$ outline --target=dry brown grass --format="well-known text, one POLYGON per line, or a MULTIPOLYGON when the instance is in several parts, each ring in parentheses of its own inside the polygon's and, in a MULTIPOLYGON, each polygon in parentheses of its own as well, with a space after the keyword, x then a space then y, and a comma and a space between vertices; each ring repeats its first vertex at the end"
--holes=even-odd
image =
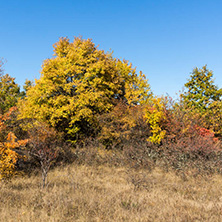
POLYGON ((190 178, 185 181, 178 177, 172 172, 165 173, 158 169, 151 172, 144 170, 136 170, 117 167, 72 165, 66 167, 52 170, 49 174, 49 183, 46 189, 42 190, 40 176, 23 177, 14 179, 9 184, 1 183, 0 196, 0 221, 36 221, 62 221, 144 221, 222 221, 222 176, 214 176, 210 178, 190 178))

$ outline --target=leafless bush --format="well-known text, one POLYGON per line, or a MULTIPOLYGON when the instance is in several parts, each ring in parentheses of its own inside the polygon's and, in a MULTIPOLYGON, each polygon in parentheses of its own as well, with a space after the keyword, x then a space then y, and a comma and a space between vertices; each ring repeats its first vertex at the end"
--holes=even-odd
POLYGON ((60 142, 58 136, 58 135, 55 130, 42 123, 38 122, 37 121, 29 131, 28 133, 29 137, 29 155, 30 155, 36 159, 40 163, 42 175, 42 187, 44 188, 47 184, 47 176, 50 168, 54 160, 55 161, 56 160, 59 148, 60 142))

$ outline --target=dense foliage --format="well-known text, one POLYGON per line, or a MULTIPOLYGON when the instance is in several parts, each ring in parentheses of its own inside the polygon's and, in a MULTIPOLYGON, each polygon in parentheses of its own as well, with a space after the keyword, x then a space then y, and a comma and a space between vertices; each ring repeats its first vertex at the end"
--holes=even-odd
POLYGON ((167 97, 153 96, 148 82, 142 72, 137 73, 136 69, 127 61, 114 58, 112 54, 98 49, 90 39, 75 38, 72 43, 66 38, 61 38, 54 46, 54 56, 43 63, 40 79, 33 81, 26 80, 22 94, 19 87, 14 79, 0 70, 0 178, 10 178, 19 166, 18 159, 26 154, 29 162, 38 162, 41 166, 43 182, 43 187, 47 186, 47 175, 50 168, 53 164, 70 161, 75 161, 79 163, 106 162, 110 160, 114 164, 124 164, 136 167, 144 166, 150 169, 157 163, 165 168, 171 168, 184 174, 192 172, 221 172, 222 166, 222 147, 221 143, 222 133, 222 89, 218 88, 214 83, 212 71, 208 70, 206 66, 194 69, 185 85, 186 90, 177 100, 167 97), (25 152, 20 148, 25 146, 25 152))
POLYGON ((67 137, 73 141, 81 139, 82 135, 91 136, 97 133, 98 127, 97 114, 106 113, 112 110, 117 100, 121 100, 130 105, 144 104, 150 96, 150 89, 145 77, 141 72, 138 76, 134 67, 126 61, 122 61, 113 57, 110 53, 106 53, 102 50, 99 50, 90 39, 86 40, 79 38, 75 38, 71 44, 67 38, 62 38, 54 46, 54 57, 45 61, 42 67, 41 78, 36 81, 35 85, 28 90, 26 99, 20 101, 19 106, 22 118, 34 118, 45 122, 54 127, 58 130, 67 133, 67 137))
POLYGON ((212 103, 216 101, 220 101, 222 97, 222 87, 220 90, 214 83, 213 77, 213 73, 212 71, 207 69, 207 66, 203 66, 201 69, 195 68, 192 73, 191 72, 190 78, 186 84, 185 85, 187 92, 186 92, 182 95, 187 106, 190 107, 194 108, 202 112, 206 111, 206 110, 212 103))
POLYGON ((212 71, 207 69, 207 66, 203 66, 201 69, 195 68, 192 73, 189 80, 185 85, 187 91, 183 94, 181 96, 183 99, 185 109, 191 109, 195 116, 199 112, 199 116, 203 119, 202 124, 204 127, 213 131, 219 136, 222 136, 222 130, 220 122, 221 116, 221 111, 222 103, 221 105, 222 93, 222 88, 219 88, 214 84, 213 73, 212 71))
POLYGON ((12 177, 15 173, 15 166, 19 158, 25 158, 17 153, 15 149, 16 148, 24 147, 26 145, 27 141, 28 140, 18 140, 13 132, 8 132, 6 138, 1 138, 4 137, 5 129, 7 126, 7 121, 10 119, 13 112, 16 108, 12 107, 8 112, 3 115, 0 114, 0 179, 8 179, 12 177))
POLYGON ((22 94, 24 93, 20 92, 20 88, 18 84, 15 83, 15 78, 13 78, 7 74, 4 75, 0 73, 0 114, 4 114, 5 113, 12 107, 16 105, 18 98, 19 98, 24 95, 22 94))

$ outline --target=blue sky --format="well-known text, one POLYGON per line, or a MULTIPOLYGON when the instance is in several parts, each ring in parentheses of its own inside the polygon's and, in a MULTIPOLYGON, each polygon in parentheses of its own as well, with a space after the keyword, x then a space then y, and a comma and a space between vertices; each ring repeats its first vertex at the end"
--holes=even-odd
POLYGON ((5 72, 16 78, 16 82, 23 86, 25 79, 39 79, 42 62, 46 59, 52 57, 53 51, 52 45, 61 37, 68 37, 72 41, 74 36, 81 36, 85 38, 92 38, 94 43, 106 51, 114 50, 114 56, 123 59, 129 60, 138 71, 142 71, 147 77, 153 91, 156 95, 162 95, 167 93, 172 96, 179 92, 183 87, 194 67, 201 67, 206 64, 214 73, 215 83, 222 88, 222 0, 216 0, 136 0, 83 0, 79 1, 71 0, 44 0, 29 1, 25 0, 0 0, 0 19, 1 23, 0 34, 0 56, 7 60, 4 67, 5 72))

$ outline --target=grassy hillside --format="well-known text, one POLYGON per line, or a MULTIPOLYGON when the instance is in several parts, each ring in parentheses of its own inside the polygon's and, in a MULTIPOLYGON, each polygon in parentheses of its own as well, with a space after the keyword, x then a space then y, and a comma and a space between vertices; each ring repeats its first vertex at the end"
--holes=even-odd
POLYGON ((78 165, 74 164, 65 167, 52 170, 49 175, 49 183, 46 189, 41 189, 41 177, 38 175, 14 178, 10 183, 1 183, 0 196, 0 215, 1 221, 48 221, 122 221, 222 221, 222 177, 215 175, 211 177, 194 177, 184 180, 171 172, 166 173, 157 168, 150 172, 144 169, 138 170, 121 167, 95 166, 78 165))

